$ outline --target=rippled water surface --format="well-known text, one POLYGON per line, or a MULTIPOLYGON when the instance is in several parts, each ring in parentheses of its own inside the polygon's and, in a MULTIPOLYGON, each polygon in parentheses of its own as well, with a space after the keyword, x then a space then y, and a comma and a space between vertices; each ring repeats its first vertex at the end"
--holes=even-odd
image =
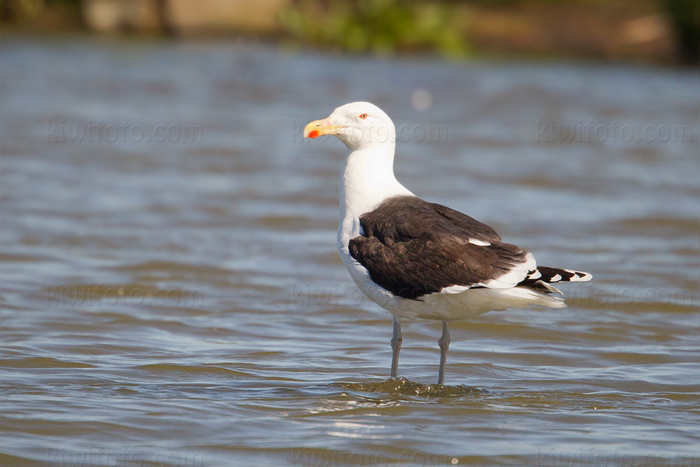
POLYGON ((695 71, 569 63, 448 63, 426 58, 382 60, 364 57, 342 58, 231 43, 5 39, 0 46, 2 155, 1 176, 0 466, 461 465, 614 465, 635 466, 700 465, 700 129, 698 79, 695 71), (360 297, 335 252, 338 177, 345 147, 329 138, 302 142, 301 129, 309 120, 326 117, 338 104, 367 99, 386 109, 400 129, 396 174, 416 194, 466 212, 496 228, 505 239, 533 251, 541 264, 592 271, 594 282, 563 287, 571 306, 562 310, 512 310, 453 325, 445 387, 436 387, 440 323, 405 324, 399 379, 389 380, 391 322, 388 314, 360 297))

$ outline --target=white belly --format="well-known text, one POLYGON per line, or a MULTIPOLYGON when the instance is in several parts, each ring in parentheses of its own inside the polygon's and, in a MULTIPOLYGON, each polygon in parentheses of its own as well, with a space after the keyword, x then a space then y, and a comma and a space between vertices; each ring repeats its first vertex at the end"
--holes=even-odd
POLYGON ((372 281, 368 270, 350 255, 348 244, 340 244, 339 249, 340 257, 358 288, 371 300, 399 319, 425 319, 445 321, 463 320, 473 318, 479 315, 495 309, 504 309, 513 305, 507 305, 500 307, 493 307, 499 304, 494 301, 495 290, 487 289, 478 289, 468 290, 459 294, 435 293, 424 296, 417 300, 406 299, 396 296, 372 281))
POLYGON ((540 293, 528 288, 519 287, 508 289, 498 289, 480 288, 468 289, 460 293, 435 293, 424 296, 417 300, 406 299, 396 296, 372 281, 368 270, 349 254, 349 240, 360 234, 359 221, 357 221, 356 226, 342 225, 338 233, 338 251, 343 262, 357 286, 367 297, 399 319, 422 319, 448 321, 468 320, 490 311, 498 311, 513 307, 522 308, 532 305, 539 305, 557 308, 565 306, 563 299, 540 293))

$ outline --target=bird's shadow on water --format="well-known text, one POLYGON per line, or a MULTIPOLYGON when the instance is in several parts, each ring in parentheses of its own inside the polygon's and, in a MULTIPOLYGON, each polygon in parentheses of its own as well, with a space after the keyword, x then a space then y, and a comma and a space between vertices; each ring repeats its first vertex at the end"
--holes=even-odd
POLYGON ((403 378, 391 378, 384 381, 358 382, 359 383, 345 382, 331 383, 329 387, 343 389, 344 391, 386 394, 392 396, 414 396, 435 397, 468 396, 489 394, 488 390, 463 385, 451 386, 434 384, 428 385, 416 382, 403 378))

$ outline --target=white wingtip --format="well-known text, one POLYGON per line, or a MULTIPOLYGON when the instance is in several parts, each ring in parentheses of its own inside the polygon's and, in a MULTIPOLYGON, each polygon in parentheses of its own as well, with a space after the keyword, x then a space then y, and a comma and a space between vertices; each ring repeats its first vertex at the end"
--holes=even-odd
POLYGON ((593 278, 592 274, 586 272, 571 270, 564 270, 574 275, 574 276, 567 281, 571 282, 584 282, 589 281, 593 278))

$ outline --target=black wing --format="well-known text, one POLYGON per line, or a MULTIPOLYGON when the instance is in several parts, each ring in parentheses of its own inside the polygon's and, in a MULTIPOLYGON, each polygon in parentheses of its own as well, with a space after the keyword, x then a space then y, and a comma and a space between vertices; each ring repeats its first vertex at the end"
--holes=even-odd
POLYGON ((502 243, 499 235, 490 227, 464 214, 441 205, 427 202, 412 196, 401 196, 388 199, 376 209, 359 217, 363 234, 349 241, 350 254, 368 270, 373 281, 401 298, 416 299, 452 286, 501 288, 514 286, 528 276, 528 269, 536 269, 534 259, 529 253, 514 245, 502 243))

